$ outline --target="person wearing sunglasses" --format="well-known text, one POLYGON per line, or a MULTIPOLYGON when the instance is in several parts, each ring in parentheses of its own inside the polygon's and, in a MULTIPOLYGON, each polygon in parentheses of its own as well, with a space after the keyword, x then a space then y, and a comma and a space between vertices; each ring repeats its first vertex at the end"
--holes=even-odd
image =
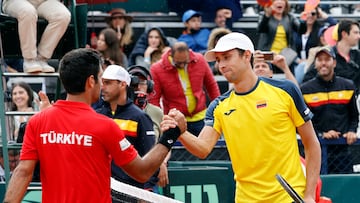
POLYGON ((159 61, 150 66, 150 70, 154 83, 154 91, 149 97, 149 102, 155 105, 163 108, 164 114, 167 114, 171 109, 175 108, 184 114, 187 120, 187 129, 195 135, 199 134, 204 125, 204 120, 207 107, 207 96, 211 101, 220 95, 219 87, 208 64, 205 60, 202 54, 192 51, 185 42, 175 42, 171 48, 171 49, 164 53, 159 61))
POLYGON ((336 24, 338 21, 330 16, 319 7, 316 8, 309 12, 304 12, 300 15, 305 19, 306 25, 306 32, 302 34, 298 33, 295 33, 295 40, 296 50, 298 57, 296 61, 297 65, 295 66, 294 71, 296 77, 299 83, 301 83, 303 79, 305 71, 308 67, 308 59, 314 58, 314 56, 308 53, 310 49, 319 46, 323 46, 321 39, 319 35, 320 29, 324 26, 331 26, 336 24))
POLYGON ((337 20, 330 16, 326 13, 319 7, 318 7, 309 12, 304 12, 300 15, 305 17, 304 18, 306 23, 306 32, 302 34, 298 33, 295 33, 295 38, 296 50, 298 54, 300 61, 297 62, 305 61, 308 57, 308 53, 310 48, 317 46, 320 44, 320 39, 318 36, 319 29, 325 24, 329 26, 337 24, 337 20))

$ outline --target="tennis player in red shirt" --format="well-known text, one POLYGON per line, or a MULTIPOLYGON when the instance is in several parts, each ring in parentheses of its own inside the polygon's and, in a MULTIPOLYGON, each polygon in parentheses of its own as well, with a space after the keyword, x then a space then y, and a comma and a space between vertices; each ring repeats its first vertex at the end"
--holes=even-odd
MULTIPOLYGON (((99 55, 91 49, 76 49, 66 54, 60 62, 59 72, 61 81, 67 93, 67 100, 59 100, 52 106, 38 113, 31 118, 27 125, 19 163, 12 175, 5 197, 4 202, 20 202, 24 195, 31 180, 36 163, 40 160, 40 174, 42 186, 42 203, 67 202, 92 202, 96 203, 103 202, 111 203, 110 188, 110 163, 111 159, 132 177, 140 182, 145 182, 157 170, 180 133, 185 131, 186 125, 185 119, 178 127, 165 132, 159 142, 142 159, 131 144, 127 141, 119 127, 111 119, 96 113, 89 105, 98 100, 100 93, 102 72, 99 55)), ((41 98, 44 98, 44 94, 40 94, 41 98)))

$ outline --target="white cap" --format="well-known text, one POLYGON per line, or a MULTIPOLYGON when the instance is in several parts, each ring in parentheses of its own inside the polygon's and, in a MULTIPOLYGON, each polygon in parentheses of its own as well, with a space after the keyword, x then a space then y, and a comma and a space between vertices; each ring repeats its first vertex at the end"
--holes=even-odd
POLYGON ((244 34, 235 32, 234 32, 227 34, 219 39, 215 47, 215 48, 210 50, 205 53, 205 58, 208 62, 215 61, 215 52, 224 52, 237 48, 243 50, 249 50, 252 54, 254 51, 254 46, 252 42, 249 37, 244 34))
POLYGON ((105 79, 114 80, 125 81, 128 86, 130 85, 131 79, 131 78, 128 72, 122 67, 118 65, 109 65, 105 70, 103 73, 102 78, 105 79))

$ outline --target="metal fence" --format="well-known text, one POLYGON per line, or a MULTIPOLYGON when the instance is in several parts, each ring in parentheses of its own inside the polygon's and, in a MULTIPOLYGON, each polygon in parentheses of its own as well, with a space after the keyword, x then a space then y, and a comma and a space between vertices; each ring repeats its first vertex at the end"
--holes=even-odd
MULTIPOLYGON (((320 143, 322 151, 322 155, 321 174, 343 174, 360 173, 360 138, 354 144, 350 145, 346 144, 346 139, 342 138, 330 140, 319 138, 320 143)), ((191 154, 183 147, 181 143, 177 142, 175 146, 173 147, 171 156, 170 161, 188 161, 203 160, 196 157, 191 154)), ((205 160, 224 160, 229 161, 229 155, 227 150, 226 145, 224 140, 219 140, 213 150, 205 160)), ((298 140, 299 148, 299 153, 304 157, 304 148, 300 139, 298 140)))

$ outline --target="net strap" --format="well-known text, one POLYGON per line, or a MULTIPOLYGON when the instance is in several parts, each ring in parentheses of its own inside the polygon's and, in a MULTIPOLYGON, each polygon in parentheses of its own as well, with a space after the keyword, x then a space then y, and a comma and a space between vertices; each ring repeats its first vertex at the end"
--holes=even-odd
POLYGON ((170 203, 183 203, 180 201, 176 200, 151 192, 120 182, 111 177, 111 189, 119 192, 122 193, 128 194, 128 195, 136 197, 139 199, 141 199, 150 202, 163 203, 161 202, 170 203))

